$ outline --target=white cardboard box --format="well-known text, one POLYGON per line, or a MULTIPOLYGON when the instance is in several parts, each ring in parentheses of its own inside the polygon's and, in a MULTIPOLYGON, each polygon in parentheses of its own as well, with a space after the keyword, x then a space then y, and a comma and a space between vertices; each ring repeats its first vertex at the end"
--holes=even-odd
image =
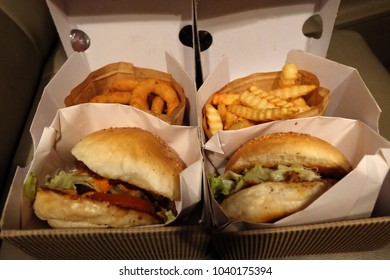
POLYGON ((255 1, 251 0, 235 1, 213 0, 214 1, 198 0, 196 9, 198 30, 202 32, 207 31, 212 37, 212 44, 208 49, 201 52, 202 73, 205 80, 226 55, 229 59, 230 66, 228 70, 231 80, 256 72, 267 72, 281 68, 289 51, 293 49, 300 49, 325 58, 332 33, 340 1, 332 0, 290 1, 286 0, 276 1, 255 1), (308 37, 302 32, 305 22, 313 16, 321 17, 322 24, 322 36, 318 39, 308 37))
MULTIPOLYGON (((106 64, 122 60, 134 63, 137 67, 146 67, 169 72, 184 88, 191 103, 196 104, 195 96, 199 96, 198 110, 203 105, 202 100, 230 80, 258 71, 276 71, 287 61, 297 62, 300 67, 311 69, 319 76, 322 85, 327 86, 336 93, 328 110, 329 114, 340 114, 346 117, 361 119, 376 131, 378 115, 380 111, 355 69, 324 60, 337 11, 340 0, 257 1, 253 0, 235 1, 216 0, 212 1, 173 1, 153 0, 145 2, 121 0, 108 1, 46 0, 50 9, 69 59, 46 88, 31 128, 35 149, 45 126, 49 126, 58 109, 63 107, 63 99, 89 72, 106 64), (195 6, 197 29, 211 33, 213 40, 211 47, 200 54, 204 84, 197 94, 195 85, 196 75, 194 49, 182 45, 178 39, 178 32, 185 26, 193 24, 193 10, 195 6), (319 15, 324 23, 321 39, 306 38, 301 31, 303 23, 313 15, 319 15), (91 40, 90 48, 82 53, 73 52, 69 37, 73 29, 83 30, 91 40), (343 100, 349 101, 352 93, 357 90, 359 96, 363 96, 368 109, 345 112, 346 105, 341 106, 343 100), (342 70, 337 80, 329 79, 327 65, 342 70)), ((369 248, 381 245, 389 240, 383 234, 389 222, 387 218, 366 220, 353 223, 332 223, 272 231, 251 231, 238 235, 220 235, 214 232, 214 245, 222 257, 249 258, 258 256, 267 257, 271 256, 259 243, 264 245, 270 250, 278 249, 277 257, 307 252, 296 248, 303 248, 307 245, 312 253, 320 253, 326 251, 321 244, 334 237, 341 242, 336 250, 350 250, 362 248, 354 245, 361 241, 359 232, 380 233, 382 239, 367 238, 369 248), (350 239, 351 233, 359 237, 350 239), (350 227, 361 229, 358 233, 350 227), (241 250, 243 243, 248 250, 241 250), (312 239, 314 243, 307 244, 312 239)), ((22 247, 28 244, 33 244, 28 252, 38 257, 58 258, 80 256, 129 258, 140 256, 125 250, 103 255, 97 250, 107 242, 114 242, 111 237, 119 235, 115 230, 97 231, 90 234, 78 231, 74 232, 76 238, 69 238, 66 232, 52 230, 27 232, 12 229, 16 221, 7 220, 7 227, 2 233, 4 237, 22 247), (74 253, 79 238, 86 235, 94 240, 96 247, 86 248, 85 252, 74 253), (54 248, 50 253, 39 248, 40 243, 50 242, 54 248)), ((208 245, 208 230, 201 229, 164 227, 155 232, 134 231, 125 233, 134 237, 135 245, 143 244, 146 250, 154 249, 153 244, 140 243, 144 236, 161 241, 164 248, 178 242, 171 255, 160 252, 143 257, 203 257, 208 245)), ((14 187, 10 192, 7 203, 7 213, 20 213, 20 201, 21 189, 14 187)), ((13 185, 21 186, 27 169, 18 169, 13 185)), ((192 110, 190 118, 192 126, 200 124, 197 110, 192 110)))
POLYGON ((328 142, 340 150, 352 165, 353 169, 349 174, 304 209, 296 213, 283 218, 273 223, 256 224, 239 221, 230 221, 217 202, 212 199, 212 213, 215 226, 224 230, 235 230, 292 226, 306 224, 324 223, 334 221, 362 219, 371 217, 374 208, 387 209, 387 203, 376 204, 381 189, 390 191, 390 182, 384 182, 390 168, 390 142, 360 121, 350 119, 330 117, 312 117, 271 122, 241 130, 228 133, 221 133, 216 137, 211 138, 204 146, 204 152, 208 160, 205 164, 206 175, 214 173, 223 174, 226 163, 235 150, 242 144, 255 137, 277 132, 287 132, 291 131, 309 134, 320 138, 328 142))
MULTIPOLYGON (((65 108, 64 99, 74 87, 83 81, 90 72, 111 63, 124 61, 131 63, 136 67, 149 68, 169 73, 183 88, 190 106, 188 116, 189 126, 172 127, 169 137, 172 144, 180 143, 179 134, 174 131, 188 131, 194 137, 195 142, 186 141, 178 145, 191 148, 191 143, 200 148, 197 124, 195 72, 195 62, 193 48, 183 45, 178 38, 182 27, 192 26, 193 20, 192 0, 169 1, 155 0, 145 2, 124 0, 104 1, 46 0, 68 57, 67 61, 45 88, 30 129, 34 145, 34 150, 44 157, 49 150, 41 149, 43 141, 56 141, 56 129, 48 128, 54 119, 59 109, 67 111, 80 108, 65 108), (69 36, 74 29, 81 30, 90 38, 90 47, 83 52, 73 51, 69 36)), ((7 200, 1 222, 2 236, 34 257, 47 259, 54 258, 77 259, 81 258, 96 259, 131 259, 135 258, 172 259, 203 258, 207 253, 210 238, 205 227, 200 223, 202 212, 197 206, 201 198, 202 168, 201 154, 195 163, 185 172, 192 179, 184 179, 182 186, 197 184, 196 189, 188 188, 187 196, 191 196, 195 203, 190 202, 195 209, 175 226, 121 229, 53 229, 37 224, 36 220, 30 222, 28 211, 25 219, 21 220, 25 212, 22 189, 29 167, 17 169, 7 200), (42 250, 41 242, 50 246, 52 250, 42 250), (155 248, 166 248, 159 251, 155 248), (108 242, 113 244, 107 247, 108 242), (84 242, 78 243, 85 238, 84 242)), ((128 106, 117 105, 129 118, 137 110, 128 106)), ((141 117, 161 124, 159 120, 138 110, 141 117)), ((80 123, 76 118, 74 122, 76 128, 80 123)), ((143 127, 139 121, 132 125, 143 127)), ((184 152, 183 158, 192 154, 184 152)), ((110 117, 107 122, 114 126, 110 117)), ((85 104, 89 107, 100 104, 85 104)), ((156 130, 156 134, 167 132, 156 130)), ((126 122, 126 117, 118 123, 126 122)), ((196 153, 196 149, 191 150, 196 153)))
MULTIPOLYGON (((179 34, 182 28, 188 25, 192 26, 193 16, 191 0, 179 1, 172 1, 152 0, 153 3, 147 2, 119 0, 112 1, 100 0, 96 1, 54 0, 47 0, 48 5, 66 52, 69 58, 55 76, 45 88, 31 127, 31 131, 35 149, 45 126, 49 126, 57 110, 64 107, 64 99, 72 89, 84 80, 90 72, 100 68, 108 64, 122 61, 132 63, 135 67, 149 68, 170 73, 176 81, 182 85, 191 106, 195 108, 196 87, 195 82, 195 64, 193 48, 183 45, 179 39, 179 34), (81 30, 90 38, 90 47, 83 52, 77 52, 72 49, 71 36, 73 29, 81 30)), ((190 125, 197 125, 196 110, 194 109, 189 112, 190 125)))
MULTIPOLYGON (((284 63, 295 63, 299 68, 316 74, 322 86, 330 90, 330 103, 324 115, 334 120, 341 119, 366 125, 368 134, 379 140, 377 148, 385 148, 377 163, 383 167, 380 184, 376 184, 376 192, 373 197, 378 196, 376 203, 370 198, 370 208, 374 207, 374 216, 368 218, 364 215, 356 215, 354 220, 352 213, 349 219, 328 221, 324 219, 309 224, 289 223, 279 227, 237 226, 231 227, 212 198, 205 202, 214 220, 214 225, 219 228, 211 238, 217 253, 221 258, 240 259, 276 258, 306 254, 317 254, 335 252, 348 252, 378 248, 389 242, 388 226, 390 213, 384 198, 389 193, 388 154, 389 143, 378 135, 378 121, 381 110, 364 83, 356 69, 325 59, 339 1, 223 1, 200 1, 197 6, 197 27, 200 31, 207 32, 212 39, 211 46, 202 52, 200 56, 201 71, 204 82, 198 91, 198 117, 201 118, 201 109, 211 94, 220 89, 228 82, 254 73, 280 71, 284 63), (306 37, 302 32, 302 28, 307 19, 314 15, 320 16, 323 24, 322 36, 318 39, 306 37)), ((209 151, 215 155, 221 152, 221 145, 227 149, 225 141, 229 134, 237 136, 229 144, 240 142, 245 136, 239 132, 221 131, 209 140, 202 134, 205 151, 205 175, 216 167, 223 169, 223 165, 218 166, 215 161, 210 163, 208 155, 209 151)), ((247 134, 257 129, 261 131, 261 125, 241 130, 247 134)), ((331 136, 334 131, 329 127, 321 133, 331 136)), ((369 160, 373 159, 371 155, 367 155, 369 160)), ((208 183, 205 177, 206 191, 208 183)), ((306 122, 302 120, 295 123, 306 122)))
MULTIPOLYGON (((175 202, 178 213, 177 219, 184 220, 194 207, 202 200, 202 159, 197 126, 173 126, 157 118, 151 117, 146 113, 135 108, 118 104, 82 104, 58 110, 57 114, 50 126, 45 128, 29 168, 29 172, 34 172, 39 182, 44 182, 44 178, 49 174, 57 174, 59 170, 71 170, 75 168, 74 156, 69 152, 79 140, 96 131, 113 127, 139 127, 159 136, 173 149, 177 152, 180 157, 186 164, 186 168, 180 173, 180 199, 175 202)), ((22 199, 21 229, 41 228, 43 223, 36 223, 36 218, 26 198, 22 199)), ((45 224, 42 228, 48 228, 45 224)), ((16 189, 20 186, 16 184, 16 189)))
POLYGON ((197 14, 197 26, 198 30, 206 31, 212 35, 212 43, 209 48, 201 52, 200 60, 204 81, 198 92, 199 100, 199 107, 203 106, 209 96, 230 81, 258 72, 267 72, 280 71, 285 63, 296 63, 299 68, 313 73, 318 76, 321 86, 329 89, 331 93, 330 103, 324 115, 356 119, 364 122, 377 132, 380 109, 356 69, 325 59, 340 1, 322 1, 318 0, 306 1, 258 1, 246 0, 238 2, 234 1, 205 1, 199 0, 196 8, 197 14), (322 23, 322 35, 318 39, 305 36, 302 30, 305 22, 313 16, 320 16, 322 23))

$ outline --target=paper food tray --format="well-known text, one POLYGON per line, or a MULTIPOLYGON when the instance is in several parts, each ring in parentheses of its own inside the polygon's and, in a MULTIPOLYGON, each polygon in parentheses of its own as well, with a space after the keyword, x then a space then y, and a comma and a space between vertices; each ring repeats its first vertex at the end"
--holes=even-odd
POLYGON ((4 238, 29 253, 39 258, 149 258, 155 259, 164 258, 201 258, 205 253, 209 239, 202 221, 202 160, 197 127, 179 126, 172 126, 139 110, 124 105, 90 104, 83 104, 59 110, 57 116, 50 127, 45 129, 32 162, 28 168, 22 169, 15 177, 3 217, 2 234, 4 238), (148 130, 158 135, 174 148, 186 163, 188 167, 181 173, 181 187, 182 195, 181 199, 176 205, 179 212, 177 219, 165 226, 155 226, 124 229, 54 229, 50 228, 35 217, 28 201, 26 201, 22 193, 24 179, 30 171, 36 171, 38 178, 43 178, 45 172, 50 172, 65 166, 70 167, 68 163, 73 161, 69 150, 79 139, 98 129, 123 126, 135 126, 148 130), (43 243, 54 250, 39 249, 43 243), (21 205, 20 209, 14 205, 21 205))
POLYGON ((296 255, 365 250, 379 248, 390 241, 389 227, 390 217, 390 209, 383 197, 390 191, 389 173, 390 155, 390 143, 362 122, 348 119, 325 117, 316 117, 304 119, 275 122, 234 132, 217 134, 205 144, 206 165, 205 170, 207 174, 214 171, 223 172, 227 159, 240 144, 256 136, 274 132, 289 131, 308 133, 321 138, 333 144, 343 152, 354 167, 353 171, 305 209, 271 224, 256 224, 241 222, 231 223, 216 201, 210 197, 211 210, 213 218, 214 228, 212 240, 216 250, 221 258, 243 259, 248 258, 279 258, 296 255))

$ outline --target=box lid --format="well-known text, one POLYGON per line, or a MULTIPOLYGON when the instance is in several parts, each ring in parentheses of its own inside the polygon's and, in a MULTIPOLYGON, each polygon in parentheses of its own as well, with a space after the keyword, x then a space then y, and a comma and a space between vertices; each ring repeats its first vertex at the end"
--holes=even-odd
POLYGON ((188 32, 188 28, 192 28, 193 15, 192 0, 165 1, 161 0, 140 1, 128 0, 87 0, 83 1, 73 0, 46 0, 66 53, 69 56, 75 52, 80 51, 84 52, 92 70, 114 61, 127 61, 146 68, 152 68, 157 70, 166 71, 165 51, 171 53, 179 62, 192 78, 195 72, 193 48, 182 43, 179 37, 184 34, 188 44, 192 43, 192 32, 188 32), (89 47, 84 51, 82 43, 89 43, 89 47))
POLYGON ((199 32, 203 78, 206 78, 219 62, 223 56, 228 56, 231 72, 231 80, 256 72, 269 71, 273 69, 280 69, 284 63, 288 52, 292 49, 300 49, 322 57, 326 56, 340 1, 320 0, 301 0, 289 1, 285 0, 275 1, 255 1, 251 0, 233 1, 216 0, 212 1, 199 1, 196 7, 197 21, 197 27, 199 32))

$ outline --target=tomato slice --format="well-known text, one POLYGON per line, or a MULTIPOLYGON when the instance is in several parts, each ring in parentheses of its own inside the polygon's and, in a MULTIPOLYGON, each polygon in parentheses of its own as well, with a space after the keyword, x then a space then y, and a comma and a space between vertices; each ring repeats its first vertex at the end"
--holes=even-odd
POLYGON ((134 196, 122 194, 115 194, 95 192, 93 192, 88 195, 89 198, 102 201, 106 201, 115 205, 125 208, 132 209, 144 212, 151 214, 155 214, 155 211, 151 203, 151 202, 134 196))

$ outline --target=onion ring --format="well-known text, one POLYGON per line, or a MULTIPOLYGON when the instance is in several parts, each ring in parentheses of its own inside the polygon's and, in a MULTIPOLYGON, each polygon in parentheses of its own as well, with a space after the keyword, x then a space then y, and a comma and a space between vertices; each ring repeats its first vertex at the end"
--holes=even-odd
POLYGON ((128 91, 114 91, 110 92, 107 92, 100 95, 95 96, 88 102, 93 103, 118 103, 128 105, 130 102, 130 100, 132 93, 128 91))
POLYGON ((154 94, 161 97, 167 105, 167 110, 166 114, 170 115, 175 108, 179 106, 180 101, 176 92, 175 89, 163 81, 155 79, 147 79, 140 82, 134 89, 130 98, 130 105, 142 110, 149 110, 149 106, 148 99, 149 94, 154 94))
POLYGON ((156 95, 153 99, 152 101, 151 110, 153 113, 158 115, 163 113, 164 108, 165 104, 164 100, 160 96, 156 95))
POLYGON ((122 79, 120 80, 115 80, 109 87, 109 91, 132 91, 139 83, 139 81, 138 80, 130 79, 122 79))

